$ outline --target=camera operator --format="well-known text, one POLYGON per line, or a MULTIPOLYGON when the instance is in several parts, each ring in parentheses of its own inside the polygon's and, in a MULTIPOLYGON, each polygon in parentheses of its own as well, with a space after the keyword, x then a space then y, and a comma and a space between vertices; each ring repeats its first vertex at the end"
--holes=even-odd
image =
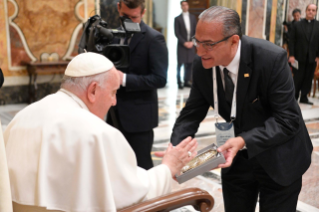
MULTIPOLYGON (((128 44, 130 48, 130 64, 129 68, 123 68, 118 72, 120 76, 120 82, 121 86, 117 93, 117 105, 111 109, 113 116, 108 113, 107 122, 120 130, 128 141, 136 154, 138 166, 147 169, 153 168, 151 156, 151 151, 154 137, 153 128, 158 127, 158 104, 157 89, 165 86, 166 82, 168 63, 168 53, 165 41, 164 36, 160 33, 151 28, 141 20, 146 11, 144 0, 119 0, 118 7, 119 15, 128 17, 134 22, 140 24, 141 32, 135 34, 130 38, 125 40, 124 44, 128 44)), ((123 42, 123 39, 114 39, 113 42, 119 44, 123 42)))

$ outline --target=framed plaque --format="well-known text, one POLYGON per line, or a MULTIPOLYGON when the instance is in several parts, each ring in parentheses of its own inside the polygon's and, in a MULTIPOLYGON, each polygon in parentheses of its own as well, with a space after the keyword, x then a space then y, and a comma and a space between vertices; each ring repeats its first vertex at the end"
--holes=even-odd
POLYGON ((197 156, 194 158, 187 164, 182 168, 181 172, 177 176, 176 174, 176 179, 179 183, 180 184, 196 176, 204 173, 215 168, 220 164, 222 164, 226 162, 224 157, 222 153, 217 152, 217 148, 219 148, 214 144, 212 144, 198 151, 197 156))

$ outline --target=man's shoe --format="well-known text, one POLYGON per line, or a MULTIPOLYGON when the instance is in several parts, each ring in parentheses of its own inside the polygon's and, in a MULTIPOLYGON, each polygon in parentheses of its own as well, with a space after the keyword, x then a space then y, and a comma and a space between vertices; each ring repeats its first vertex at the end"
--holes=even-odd
POLYGON ((308 100, 306 101, 300 101, 300 103, 312 105, 314 104, 308 100))
POLYGON ((178 89, 183 89, 184 88, 182 84, 178 84, 178 89))

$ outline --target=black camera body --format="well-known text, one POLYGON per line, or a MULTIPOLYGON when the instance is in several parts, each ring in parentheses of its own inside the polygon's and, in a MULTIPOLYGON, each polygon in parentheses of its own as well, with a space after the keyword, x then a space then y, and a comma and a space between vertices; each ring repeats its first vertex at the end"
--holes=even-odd
POLYGON ((78 53, 89 52, 93 52, 101 54, 105 56, 112 61, 117 69, 123 68, 127 68, 129 66, 130 56, 130 50, 128 45, 111 44, 114 38, 120 38, 126 39, 130 38, 133 34, 141 31, 138 23, 134 23, 130 18, 124 16, 120 17, 122 25, 122 30, 114 29, 107 29, 107 22, 101 19, 101 17, 97 15, 94 16, 90 17, 86 23, 84 23, 83 32, 81 39, 79 44, 78 53))

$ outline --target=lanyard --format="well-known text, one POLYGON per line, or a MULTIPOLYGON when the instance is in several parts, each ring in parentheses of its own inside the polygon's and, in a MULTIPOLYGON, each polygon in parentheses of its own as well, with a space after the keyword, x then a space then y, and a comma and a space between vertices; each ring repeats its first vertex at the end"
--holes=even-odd
MULTIPOLYGON (((217 86, 216 71, 216 67, 214 67, 212 68, 213 76, 213 80, 214 98, 214 108, 216 111, 215 116, 216 120, 219 116, 218 101, 217 95, 218 97, 217 90, 217 86)), ((233 96, 231 108, 231 112, 230 117, 232 123, 235 120, 236 116, 236 105, 237 87, 237 75, 236 77, 236 81, 233 96)))

